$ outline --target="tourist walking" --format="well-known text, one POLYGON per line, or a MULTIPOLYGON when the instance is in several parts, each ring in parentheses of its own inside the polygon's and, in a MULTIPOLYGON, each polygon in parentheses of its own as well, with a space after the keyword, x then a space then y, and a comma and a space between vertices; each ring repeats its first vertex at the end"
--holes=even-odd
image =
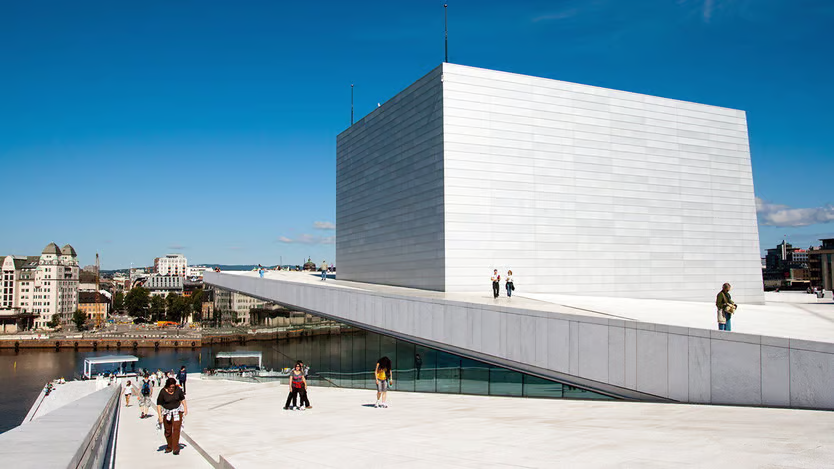
POLYGON ((514 286, 512 274, 512 270, 509 270, 506 277, 505 284, 507 294, 508 298, 512 296, 512 291, 514 290, 514 286))
POLYGON ((392 368, 391 360, 387 356, 383 356, 376 364, 375 373, 375 379, 377 390, 377 399, 374 408, 387 408, 387 393, 388 387, 393 383, 392 368))
POLYGON ((733 315, 737 308, 736 304, 732 299, 730 294, 731 286, 728 282, 722 285, 722 290, 717 294, 716 301, 718 325, 719 330, 731 331, 731 320, 733 315))
POLYGON ((163 379, 163 373, 160 368, 156 371, 157 382, 159 386, 162 386, 164 382, 163 379))
MULTIPOLYGON (((306 390, 307 384, 304 375, 301 363, 297 363, 291 372, 289 378, 290 391, 283 409, 285 410, 296 409, 302 409, 297 404, 298 395, 301 395, 301 404, 304 405, 307 399, 306 394, 306 390)), ((311 408, 308 401, 306 408, 311 408)))
POLYGON ((494 272, 491 278, 494 298, 498 298, 499 294, 500 284, 500 274, 498 274, 498 270, 494 268, 494 272))
POLYGON ((139 399, 141 414, 140 418, 143 419, 149 416, 149 408, 151 405, 151 398, 153 391, 154 386, 151 379, 149 374, 145 374, 141 383, 139 399))
POLYGON ((173 451, 174 456, 180 453, 179 441, 182 423, 183 418, 188 414, 186 398, 184 392, 178 387, 175 379, 170 378, 166 381, 165 386, 159 393, 157 400, 157 411, 159 418, 159 423, 164 426, 164 433, 167 445, 164 453, 169 453, 173 451))
POLYGON ((326 262, 322 260, 321 269, 322 274, 321 279, 323 281, 327 279, 327 272, 328 266, 326 262))
POLYGON ((125 406, 128 407, 130 406, 129 401, 130 403, 130 397, 132 396, 133 392, 133 388, 132 384, 130 380, 128 380, 125 385, 124 392, 125 402, 125 406))
POLYGON ((183 365, 179 371, 176 377, 179 383, 182 388, 184 395, 187 391, 186 390, 186 384, 187 376, 186 367, 183 365))

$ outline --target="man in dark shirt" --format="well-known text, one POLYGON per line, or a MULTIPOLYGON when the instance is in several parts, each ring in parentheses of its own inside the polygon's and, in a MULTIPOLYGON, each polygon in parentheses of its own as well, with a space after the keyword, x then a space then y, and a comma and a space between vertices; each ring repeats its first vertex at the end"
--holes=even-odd
POLYGON ((184 395, 186 392, 186 382, 187 376, 186 367, 182 366, 177 375, 177 380, 178 380, 184 395))
POLYGON ((179 455, 179 440, 183 417, 188 414, 187 404, 183 390, 178 387, 175 379, 169 378, 166 382, 164 388, 159 391, 157 402, 157 411, 159 418, 159 423, 164 426, 165 434, 167 445, 165 452, 168 453, 173 451, 174 455, 179 455))

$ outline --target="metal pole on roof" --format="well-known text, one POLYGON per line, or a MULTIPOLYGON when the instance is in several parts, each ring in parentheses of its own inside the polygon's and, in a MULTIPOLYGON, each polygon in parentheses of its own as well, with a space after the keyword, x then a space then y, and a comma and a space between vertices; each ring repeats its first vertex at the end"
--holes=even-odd
POLYGON ((448 15, 447 10, 448 4, 444 4, 444 18, 445 40, 445 58, 444 62, 448 63, 448 15))

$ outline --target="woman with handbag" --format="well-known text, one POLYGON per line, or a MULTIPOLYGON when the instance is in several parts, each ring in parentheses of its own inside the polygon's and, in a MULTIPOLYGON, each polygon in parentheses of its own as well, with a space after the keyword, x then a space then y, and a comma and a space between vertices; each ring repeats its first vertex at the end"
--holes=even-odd
POLYGON ((718 324, 718 329, 720 330, 731 331, 731 319, 737 307, 736 303, 732 299, 730 294, 731 286, 729 283, 725 283, 717 296, 716 301, 718 324))

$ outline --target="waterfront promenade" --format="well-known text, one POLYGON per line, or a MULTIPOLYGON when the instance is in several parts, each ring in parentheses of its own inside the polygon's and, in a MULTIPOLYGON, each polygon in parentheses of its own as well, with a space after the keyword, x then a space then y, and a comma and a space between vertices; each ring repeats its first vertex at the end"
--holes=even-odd
POLYGON ((204 452, 218 468, 221 455, 226 466, 238 469, 280 467, 297 455, 307 468, 359 468, 390 467, 405 468, 594 467, 693 467, 726 468, 754 467, 817 468, 834 467, 834 412, 674 404, 559 400, 390 392, 390 409, 373 409, 374 390, 310 388, 312 411, 282 411, 287 385, 189 379, 189 413, 184 430, 190 441, 178 457, 156 451, 164 442, 154 429, 155 419, 138 420, 137 408, 122 409, 117 454, 117 468, 167 467, 175 462, 181 467, 210 467, 197 451, 204 452))

